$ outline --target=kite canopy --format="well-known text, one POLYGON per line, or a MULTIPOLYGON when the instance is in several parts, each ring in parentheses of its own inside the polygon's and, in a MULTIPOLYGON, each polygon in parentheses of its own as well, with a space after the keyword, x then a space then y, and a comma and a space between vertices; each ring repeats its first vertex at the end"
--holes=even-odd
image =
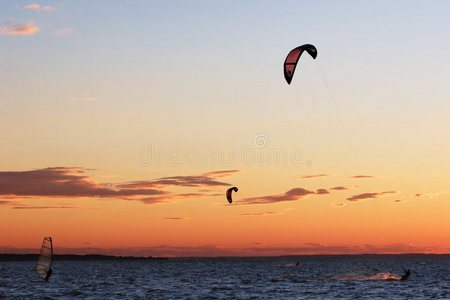
POLYGON ((230 204, 232 203, 232 191, 237 192, 238 190, 238 188, 236 187, 231 187, 233 188, 229 188, 226 193, 226 195, 227 199, 230 204))
POLYGON ((292 80, 297 63, 300 57, 304 51, 308 52, 313 58, 314 60, 317 56, 317 50, 314 45, 309 44, 305 44, 305 45, 300 46, 290 51, 285 60, 284 65, 284 76, 288 84, 290 84, 292 80))

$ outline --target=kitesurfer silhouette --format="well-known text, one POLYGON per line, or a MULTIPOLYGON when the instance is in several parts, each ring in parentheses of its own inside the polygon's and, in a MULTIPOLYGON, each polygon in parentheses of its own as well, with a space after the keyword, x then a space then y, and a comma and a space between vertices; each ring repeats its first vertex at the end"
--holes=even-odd
POLYGON ((405 280, 409 277, 411 273, 409 269, 407 271, 405 268, 404 273, 405 271, 404 276, 403 274, 400 280, 405 280))
POLYGON ((295 266, 299 266, 300 263, 298 261, 295 266))
POLYGON ((45 281, 49 281, 48 280, 52 274, 52 269, 50 268, 47 272, 45 279, 45 281))

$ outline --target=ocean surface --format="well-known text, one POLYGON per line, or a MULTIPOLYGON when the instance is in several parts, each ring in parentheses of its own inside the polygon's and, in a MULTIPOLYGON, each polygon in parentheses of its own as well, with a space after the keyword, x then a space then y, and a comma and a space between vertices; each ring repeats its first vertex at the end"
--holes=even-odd
POLYGON ((230 258, 170 258, 166 260, 60 260, 53 261, 53 274, 48 283, 40 280, 35 271, 36 263, 32 261, 0 261, 0 298, 13 299, 69 299, 73 298, 92 299, 330 299, 335 298, 356 299, 450 299, 450 255, 358 255, 356 256, 309 256, 230 258), (405 268, 411 269, 411 276, 406 281, 394 280, 401 276, 405 268))

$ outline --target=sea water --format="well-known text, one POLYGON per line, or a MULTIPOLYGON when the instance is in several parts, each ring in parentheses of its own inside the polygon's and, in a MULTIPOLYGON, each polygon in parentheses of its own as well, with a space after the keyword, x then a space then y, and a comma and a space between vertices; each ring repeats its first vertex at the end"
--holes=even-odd
POLYGON ((48 283, 39 279, 35 271, 36 264, 32 261, 16 261, 0 262, 0 298, 13 299, 68 299, 72 298, 95 299, 329 299, 333 298, 388 299, 450 299, 450 255, 358 255, 354 256, 303 256, 236 258, 170 258, 166 260, 54 260, 53 273, 48 283), (393 280, 402 275, 404 269, 411 269, 411 276, 405 281, 393 280))

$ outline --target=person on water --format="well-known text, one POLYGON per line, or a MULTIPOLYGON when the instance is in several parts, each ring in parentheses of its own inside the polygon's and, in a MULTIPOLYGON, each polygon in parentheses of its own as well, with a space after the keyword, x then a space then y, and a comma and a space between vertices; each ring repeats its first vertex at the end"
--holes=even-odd
POLYGON ((45 281, 49 281, 48 280, 52 274, 52 269, 50 268, 47 272, 46 274, 45 281))
POLYGON ((404 272, 406 272, 402 275, 401 280, 405 280, 409 277, 411 273, 409 269, 407 271, 405 268, 404 272))

